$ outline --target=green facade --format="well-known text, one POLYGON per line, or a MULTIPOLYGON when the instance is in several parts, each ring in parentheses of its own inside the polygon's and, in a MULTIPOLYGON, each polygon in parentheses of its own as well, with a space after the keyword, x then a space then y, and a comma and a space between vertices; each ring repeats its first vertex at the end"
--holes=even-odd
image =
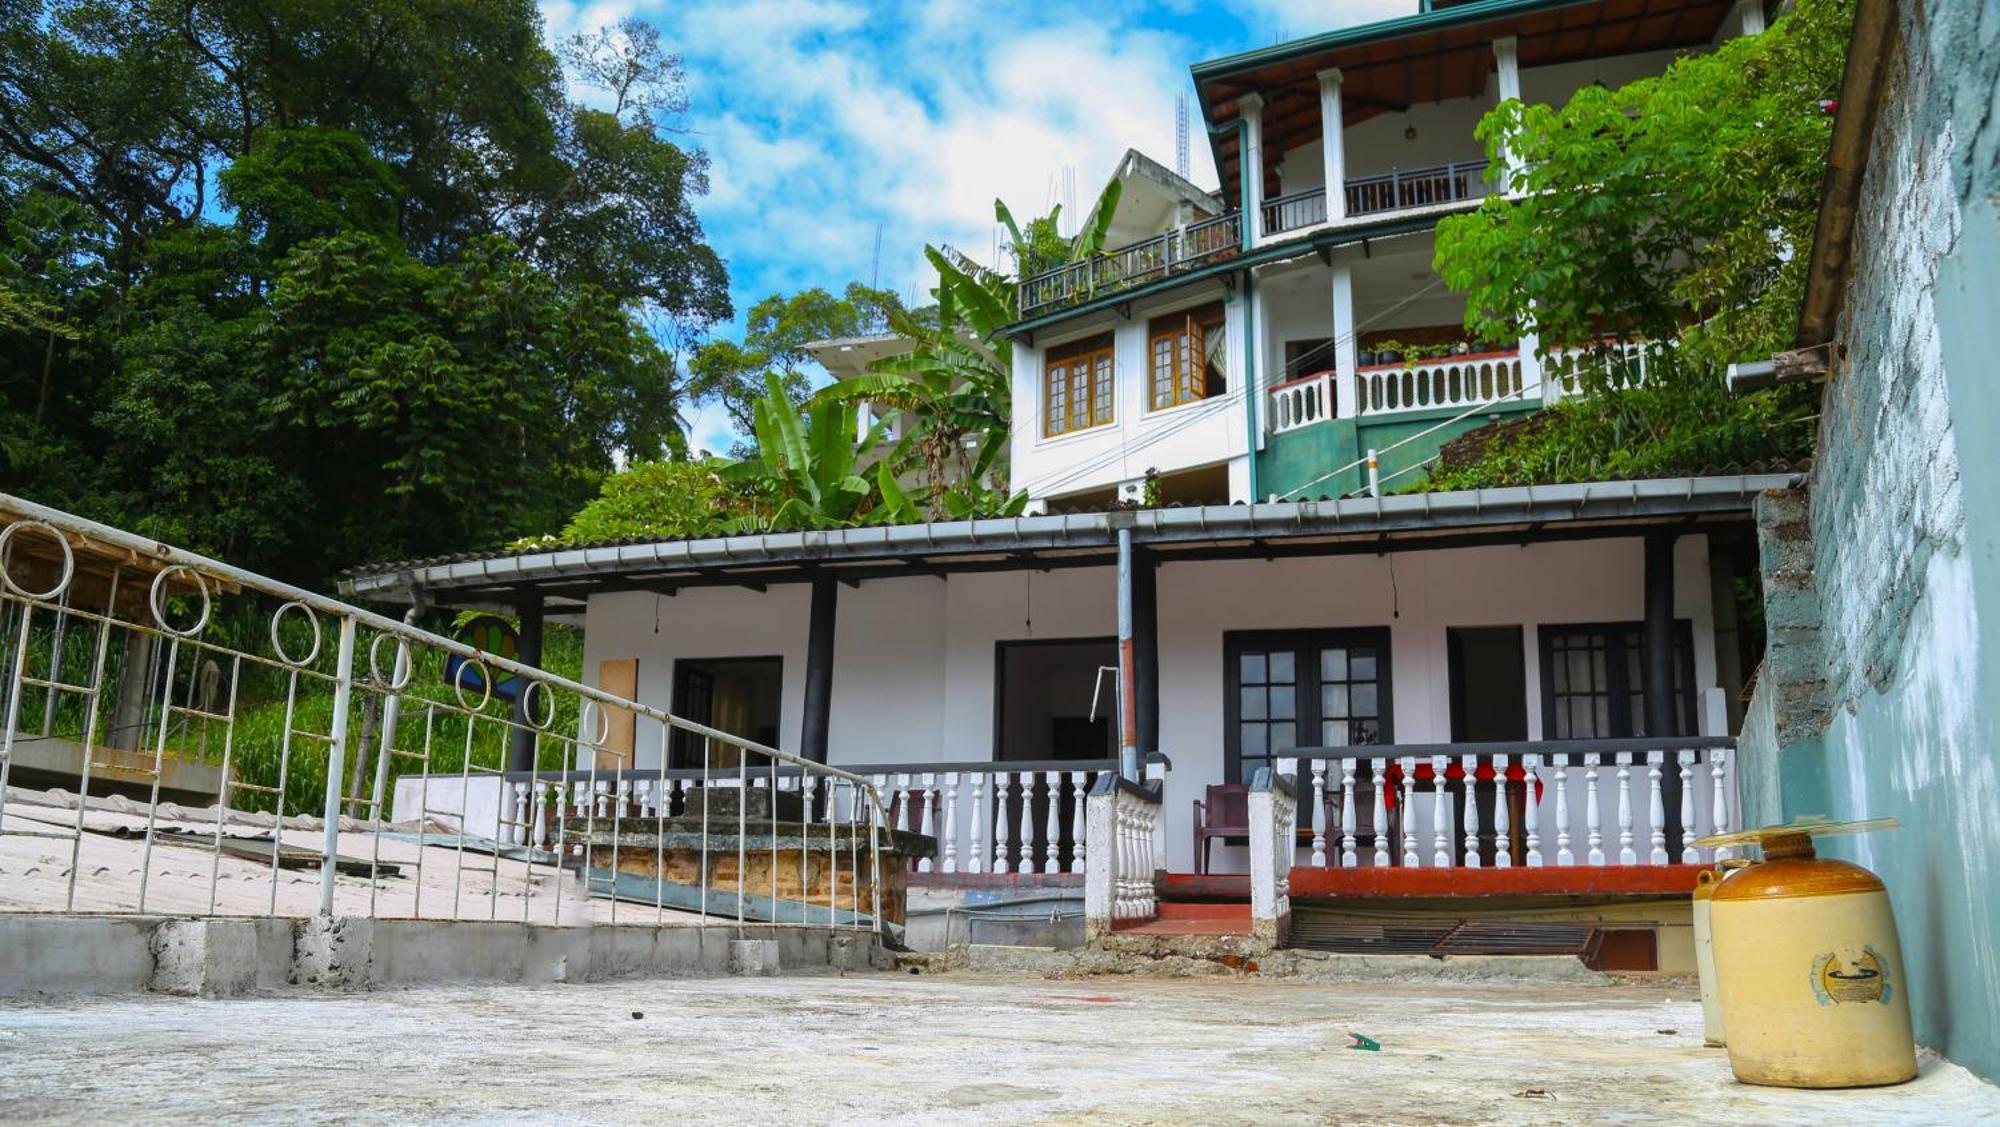
POLYGON ((1365 465, 1356 465, 1370 448, 1377 450, 1384 493, 1407 489, 1422 482, 1427 471, 1416 467, 1435 456, 1444 443, 1496 418, 1515 418, 1540 408, 1539 399, 1496 406, 1491 411, 1452 421, 1465 409, 1450 407, 1350 418, 1328 419, 1269 437, 1257 457, 1258 492, 1265 498, 1275 495, 1288 500, 1330 498, 1364 490, 1368 480, 1365 465))

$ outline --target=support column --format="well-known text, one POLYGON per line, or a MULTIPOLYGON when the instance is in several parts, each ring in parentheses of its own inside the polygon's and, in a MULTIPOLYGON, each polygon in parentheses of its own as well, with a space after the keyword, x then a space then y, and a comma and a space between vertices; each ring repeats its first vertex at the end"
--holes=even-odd
POLYGON ((1342 96, 1343 75, 1339 67, 1318 71, 1322 120, 1323 163, 1326 188, 1327 216, 1330 223, 1346 219, 1344 136, 1342 96))
POLYGON ((1245 124, 1240 155, 1240 173, 1243 179, 1245 207, 1244 224, 1246 246, 1255 246, 1263 241, 1262 208, 1264 200, 1263 151, 1261 118, 1264 101, 1260 95, 1253 93, 1239 98, 1239 115, 1245 124))
MULTIPOLYGON (((516 609, 519 620, 517 660, 526 665, 539 669, 543 662, 544 604, 539 592, 529 586, 517 590, 516 609)), ((512 707, 515 726, 512 731, 508 767, 512 771, 529 771, 535 768, 535 734, 528 721, 528 687, 524 681, 512 707)))
POLYGON ((1738 30, 1740 35, 1747 36, 1759 34, 1766 30, 1763 0, 1738 0, 1737 9, 1738 30))
POLYGON ((1358 347, 1351 265, 1336 262, 1331 269, 1332 282, 1330 290, 1333 335, 1335 343, 1335 417, 1353 417, 1359 414, 1357 367, 1358 347))
MULTIPOLYGON (((1509 36, 1496 39, 1493 46, 1496 61, 1498 96, 1499 101, 1519 100, 1521 96, 1518 62, 1518 47, 1516 37, 1509 36)), ((1512 191, 1519 167, 1511 150, 1503 153, 1503 174, 1500 181, 1501 191, 1512 191)))
POLYGON ((1157 563, 1150 551, 1135 548, 1133 555, 1132 588, 1132 631, 1136 671, 1135 688, 1137 731, 1136 745, 1141 762, 1149 755, 1160 750, 1159 727, 1158 627, 1157 598, 1157 563))
POLYGON ((812 579, 808 631, 802 726, 799 753, 803 758, 820 763, 828 762, 828 742, 837 604, 838 580, 830 575, 817 575, 812 579))
POLYGON ((1118 704, 1121 777, 1137 783, 1141 777, 1137 740, 1138 717, 1137 660, 1134 627, 1133 541, 1131 528, 1118 528, 1117 599, 1119 686, 1118 704))
POLYGON ((1674 558, 1675 533, 1657 532, 1646 535, 1644 565, 1645 601, 1644 638, 1644 715, 1648 735, 1655 738, 1680 734, 1679 716, 1673 702, 1674 558))

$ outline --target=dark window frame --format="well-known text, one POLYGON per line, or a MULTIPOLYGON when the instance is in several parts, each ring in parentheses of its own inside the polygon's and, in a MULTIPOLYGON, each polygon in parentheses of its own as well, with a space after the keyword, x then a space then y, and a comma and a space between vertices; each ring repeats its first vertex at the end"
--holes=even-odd
MULTIPOLYGON (((1638 632, 1641 661, 1645 653, 1643 621, 1573 623, 1543 623, 1537 627, 1537 640, 1543 739, 1631 738, 1635 716, 1614 708, 1609 715, 1612 732, 1589 736, 1557 737, 1557 706, 1554 681, 1554 655, 1550 644, 1553 639, 1595 634, 1606 639, 1606 666, 1607 692, 1612 700, 1631 700, 1634 694, 1643 694, 1643 671, 1629 668, 1627 661, 1627 632, 1638 632)), ((1681 734, 1698 732, 1698 703, 1696 699, 1692 620, 1678 617, 1673 626, 1673 650, 1680 697, 1681 734)))
MULTIPOLYGON (((1295 721, 1303 732, 1310 727, 1315 742, 1301 742, 1298 747, 1316 747, 1320 727, 1320 650, 1330 647, 1374 646, 1377 651, 1377 718, 1380 744, 1394 743, 1392 635, 1387 626, 1228 631, 1223 636, 1223 668, 1225 740, 1225 781, 1234 782, 1242 779, 1241 694, 1241 657, 1245 651, 1291 648, 1299 654, 1299 667, 1295 673, 1296 712, 1295 721)), ((1280 755, 1257 755, 1258 760, 1284 758, 1280 755)))

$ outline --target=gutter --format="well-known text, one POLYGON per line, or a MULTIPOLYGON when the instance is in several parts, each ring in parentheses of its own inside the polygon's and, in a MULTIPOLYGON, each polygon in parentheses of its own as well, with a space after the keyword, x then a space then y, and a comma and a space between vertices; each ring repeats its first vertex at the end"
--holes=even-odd
MULTIPOLYGON (((1376 536, 1535 522, 1547 524, 1746 511, 1753 494, 1793 484, 1799 475, 1763 474, 1529 486, 1318 501, 1199 506, 781 533, 579 548, 424 565, 398 565, 341 579, 339 589, 351 597, 399 599, 413 585, 421 585, 432 602, 450 588, 514 585, 593 574, 633 575, 723 568, 774 569, 800 563, 861 562, 889 558, 1113 547, 1118 526, 1130 528, 1135 545, 1207 543, 1302 536, 1376 536)), ((392 619, 371 620, 370 625, 394 631, 392 619)))
POLYGON ((1899 38, 1894 0, 1858 0, 1839 104, 1829 148, 1826 171, 1808 271, 1807 286, 1795 340, 1797 347, 1808 348, 1830 341, 1835 333, 1853 249, 1853 229, 1886 72, 1899 38))

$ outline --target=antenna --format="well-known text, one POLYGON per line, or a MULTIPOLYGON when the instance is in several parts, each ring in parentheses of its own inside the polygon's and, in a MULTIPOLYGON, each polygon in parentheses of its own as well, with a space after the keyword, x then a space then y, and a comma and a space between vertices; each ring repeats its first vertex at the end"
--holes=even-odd
POLYGON ((1184 180, 1189 178, 1191 173, 1190 122, 1189 106, 1186 91, 1177 94, 1175 113, 1176 172, 1184 180))
POLYGON ((871 289, 879 289, 879 278, 883 228, 882 222, 878 221, 875 228, 871 274, 871 289))

